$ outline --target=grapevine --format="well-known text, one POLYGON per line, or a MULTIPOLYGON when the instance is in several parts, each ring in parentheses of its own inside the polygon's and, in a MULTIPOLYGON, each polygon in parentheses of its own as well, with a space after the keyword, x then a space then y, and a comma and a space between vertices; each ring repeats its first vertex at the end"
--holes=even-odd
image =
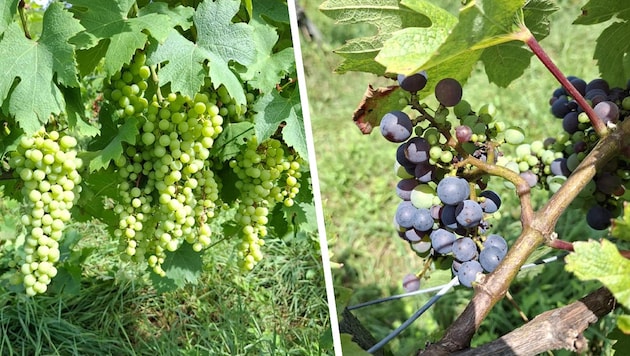
MULTIPOLYGON (((603 287, 580 300, 599 301, 596 310, 589 304, 588 320, 598 320, 615 309, 610 305, 618 302, 627 307, 627 276, 611 282, 612 269, 627 269, 627 155, 629 75, 619 59, 628 51, 609 46, 617 30, 628 23, 620 14, 627 10, 626 4, 603 10, 597 1, 586 1, 574 24, 590 25, 614 20, 598 37, 594 55, 601 77, 583 78, 564 74, 539 42, 549 34, 550 14, 558 9, 546 1, 499 2, 465 1, 456 13, 429 2, 376 5, 361 16, 349 16, 358 1, 348 0, 340 3, 325 1, 319 9, 340 24, 368 23, 376 26, 376 36, 350 39, 338 52, 344 58, 336 70, 340 73, 355 71, 375 74, 389 86, 375 88, 370 85, 352 118, 363 134, 370 134, 377 126, 383 138, 399 146, 392 160, 397 181, 395 194, 402 200, 392 211, 394 239, 401 239, 418 259, 398 284, 409 293, 420 290, 423 282, 439 269, 450 271, 453 278, 438 294, 457 284, 473 289, 470 302, 439 338, 418 346, 418 354, 451 354, 470 348, 473 337, 494 306, 505 297, 520 311, 508 290, 523 265, 538 251, 565 250, 565 270, 580 280, 598 280, 603 287), (508 90, 511 83, 521 77, 534 56, 560 85, 545 104, 545 115, 532 115, 520 128, 506 123, 522 118, 506 118, 492 104, 469 102, 466 97, 466 81, 481 65, 490 82, 508 90), (513 191, 520 205, 517 237, 505 236, 492 225, 502 217, 503 187, 513 191), (572 243, 556 232, 557 221, 566 210, 581 216, 587 227, 572 243), (558 131, 547 139, 528 141, 529 127, 542 124, 558 131), (595 229, 608 234, 599 241, 592 240, 599 235, 595 229), (543 202, 533 201, 532 197, 545 197, 543 202), (371 48, 370 55, 360 49, 371 48)), ((500 339, 470 353, 538 353, 561 347, 583 352, 574 342, 560 337, 533 350, 518 344, 525 335, 529 343, 540 338, 539 320, 554 320, 555 309, 532 320, 523 315, 527 325, 500 339)), ((435 296, 381 342, 356 341, 370 353, 376 352, 436 302, 435 296)), ((577 329, 572 319, 566 316, 550 322, 565 336, 577 329)), ((616 334, 628 333, 627 315, 609 317, 617 324, 616 334)), ((351 333, 356 323, 349 317, 340 324, 351 333)), ((580 334, 590 326, 584 322, 577 327, 580 334)))
MULTIPOLYGON (((267 19, 261 6, 235 0, 184 2, 111 2, 98 9, 83 0, 37 4, 18 3, 9 13, 22 20, 22 26, 0 27, 4 35, 0 48, 4 59, 12 41, 40 47, 40 57, 67 63, 67 67, 36 68, 38 60, 4 66, 46 73, 54 90, 34 90, 42 96, 32 104, 20 103, 22 85, 43 85, 40 78, 28 77, 18 71, 6 73, 6 77, 22 79, 10 93, 0 82, 0 97, 3 101, 2 125, 3 184, 22 188, 9 196, 23 202, 24 241, 17 236, 1 246, 2 278, 8 288, 31 295, 45 293, 57 273, 58 264, 67 262, 59 252, 69 225, 76 221, 98 219, 107 225, 112 238, 118 242, 120 260, 132 262, 176 286, 195 281, 173 272, 178 269, 197 273, 202 256, 211 254, 217 244, 229 242, 236 263, 244 272, 250 271, 263 259, 265 238, 290 231, 285 220, 311 203, 307 158, 293 50, 280 36, 287 37, 288 18, 278 17, 267 19), (115 26, 100 28, 97 19, 106 15, 115 26), (40 28, 31 25, 33 19, 42 19, 40 28)), ((63 290, 64 280, 54 290, 63 290)))

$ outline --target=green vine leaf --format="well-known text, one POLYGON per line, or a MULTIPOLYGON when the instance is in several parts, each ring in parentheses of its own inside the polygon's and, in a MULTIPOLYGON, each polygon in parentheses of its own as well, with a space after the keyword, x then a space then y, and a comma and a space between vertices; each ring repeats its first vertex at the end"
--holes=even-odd
POLYGON ((234 157, 238 154, 249 139, 254 136, 254 128, 252 123, 248 122, 241 122, 239 123, 233 123, 227 126, 221 134, 217 138, 211 150, 212 156, 218 157, 219 160, 226 161, 234 157))
MULTIPOLYGON (((146 6, 141 8, 138 13, 139 17, 145 16, 153 13, 158 14, 162 14, 168 16, 170 25, 172 27, 180 26, 182 30, 187 30, 193 25, 192 18, 194 14, 194 9, 190 7, 179 5, 173 8, 169 8, 168 4, 161 2, 151 2, 146 6)), ((162 28, 168 28, 168 26, 163 25, 162 28)))
POLYGON ((180 288, 188 284, 197 284, 199 278, 203 269, 202 255, 194 251, 189 243, 184 243, 174 252, 167 251, 165 260, 161 267, 167 274, 163 277, 151 272, 151 280, 157 291, 161 293, 180 288))
POLYGON ((391 37, 394 32, 409 27, 429 27, 432 23, 426 16, 399 4, 398 0, 380 0, 376 1, 366 0, 328 0, 320 5, 320 10, 326 15, 341 24, 352 24, 365 23, 374 25, 377 29, 377 35, 349 40, 345 45, 334 51, 345 59, 334 71, 340 73, 351 71, 361 71, 381 75, 385 74, 385 67, 374 59, 382 48, 385 41, 391 37))
POLYGON ((203 62, 211 56, 205 50, 200 48, 177 32, 173 30, 162 44, 151 44, 149 48, 149 54, 147 58, 147 63, 151 65, 165 62, 169 62, 161 66, 159 73, 159 85, 162 86, 170 82, 172 92, 179 92, 190 97, 194 97, 204 83, 204 79, 208 74, 204 67, 203 62))
POLYGON ((457 18, 441 8, 426 1, 402 1, 401 4, 431 19, 432 23, 430 27, 411 27, 400 30, 393 33, 390 39, 385 42, 382 49, 376 57, 375 60, 386 67, 387 72, 394 73, 398 73, 408 75, 414 73, 418 63, 423 63, 429 60, 430 58, 446 39, 450 32, 457 22, 457 18))
POLYGON ((281 0, 265 0, 261 1, 256 1, 251 17, 252 18, 260 21, 264 21, 264 18, 267 18, 274 22, 279 23, 289 23, 289 16, 287 4, 281 0))
POLYGON ((273 53, 273 49, 277 42, 279 37, 273 27, 260 23, 257 21, 251 21, 256 48, 256 60, 250 65, 241 67, 241 79, 248 82, 252 87, 260 90, 266 92, 274 88, 276 84, 280 83, 281 79, 287 75, 295 65, 295 61, 293 48, 286 48, 277 53, 273 53))
POLYGON ((574 243, 574 252, 570 254, 566 258, 566 270, 574 273, 580 280, 590 280, 594 279, 598 280, 607 288, 612 292, 617 301, 626 307, 630 307, 630 261, 622 256, 615 245, 611 242, 605 239, 600 242, 595 241, 579 242, 574 243))
POLYGON ((625 86, 625 81, 630 74, 630 22, 630 3, 624 1, 606 0, 590 1, 582 8, 582 13, 574 22, 574 24, 591 25, 605 22, 615 18, 623 21, 614 22, 601 32, 600 36, 598 37, 594 55, 603 78, 607 80, 613 86, 625 86))
MULTIPOLYGON (((134 2, 129 0, 109 1, 95 3, 89 0, 71 0, 72 6, 71 10, 86 29, 71 40, 82 50, 87 50, 96 46, 103 42, 107 43, 96 52, 92 51, 92 55, 96 54, 98 59, 105 58, 103 67, 106 73, 113 74, 124 64, 129 63, 136 50, 144 47, 148 38, 144 31, 148 31, 151 35, 159 41, 164 41, 168 35, 171 27, 171 20, 168 14, 163 14, 149 11, 145 11, 142 16, 128 18, 128 14, 134 2)), ((180 20, 179 16, 174 20, 180 20)), ((86 72, 87 68, 81 71, 86 72)), ((98 63, 95 58, 94 63, 98 63)))
POLYGON ((626 203, 624 205, 623 215, 618 218, 613 220, 611 229, 611 233, 613 237, 623 240, 630 241, 630 204, 626 203))
POLYGON ((62 93, 58 85, 73 87, 78 86, 74 47, 68 43, 69 39, 82 29, 81 24, 66 11, 61 3, 52 3, 44 14, 42 34, 38 42, 26 38, 19 24, 15 22, 8 27, 0 43, 0 67, 5 72, 0 78, 0 102, 4 101, 3 107, 8 107, 8 114, 15 116, 20 127, 28 134, 32 134, 48 121, 50 114, 60 114, 65 108, 65 101, 62 93))
POLYGON ((306 141, 304 124, 302 118, 302 112, 299 91, 296 87, 296 90, 291 91, 288 97, 283 96, 275 90, 268 93, 258 100, 254 105, 254 109, 257 113, 255 117, 255 126, 256 136, 260 143, 272 136, 283 121, 285 125, 282 129, 282 136, 287 145, 294 148, 302 158, 307 159, 308 155, 306 141))
POLYGON ((94 172, 108 167, 111 161, 120 157, 123 153, 123 143, 125 142, 134 145, 139 134, 138 125, 138 119, 134 117, 127 118, 122 125, 116 126, 111 119, 112 113, 106 107, 102 107, 99 118, 103 126, 101 130, 101 135, 91 144, 91 148, 97 149, 88 153, 83 157, 84 161, 89 161, 88 167, 90 172, 94 172))
POLYGON ((14 17, 17 13, 17 7, 20 0, 9 0, 3 2, 0 6, 0 34, 4 33, 4 32, 12 22, 14 17))
POLYGON ((582 7, 582 13, 574 22, 574 24, 579 24, 588 25, 606 22, 614 17, 625 20, 630 20, 630 3, 625 1, 611 0, 590 0, 587 4, 582 7))
POLYGON ((630 22, 627 21, 623 22, 617 22, 612 24, 601 32, 597 40, 597 44, 595 48, 594 57, 597 61, 598 67, 602 76, 613 86, 626 86, 626 80, 630 74, 630 22))
POLYGON ((194 22, 198 33, 197 44, 202 48, 206 49, 210 54, 210 76, 216 89, 221 83, 225 86, 231 96, 236 100, 237 104, 246 104, 246 99, 239 79, 229 66, 231 61, 245 65, 251 64, 255 59, 256 53, 252 27, 244 23, 232 23, 232 19, 239 9, 240 5, 240 0, 219 0, 215 1, 204 1, 198 7, 194 17, 194 22))

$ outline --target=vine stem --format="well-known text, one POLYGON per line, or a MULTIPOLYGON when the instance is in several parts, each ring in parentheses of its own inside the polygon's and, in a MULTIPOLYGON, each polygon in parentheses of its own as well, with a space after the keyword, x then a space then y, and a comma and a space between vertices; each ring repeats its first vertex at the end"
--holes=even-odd
POLYGON ((602 120, 601 121, 591 106, 577 89, 572 84, 555 64, 540 45, 533 35, 525 25, 521 25, 521 31, 518 38, 524 41, 543 64, 553 75, 580 106, 588 116, 592 126, 599 137, 605 137, 608 133, 608 129, 602 120))
POLYGON ((20 0, 18 8, 19 13, 24 33, 26 38, 31 39, 32 39, 32 37, 28 29, 28 25, 25 12, 24 13, 24 9, 26 5, 24 0, 20 0))
MULTIPOLYGON (((556 249, 572 252, 574 251, 574 246, 572 242, 562 240, 558 239, 554 239, 547 243, 548 246, 553 248, 556 249)), ((621 256, 625 258, 630 259, 630 250, 620 250, 619 252, 621 256)))

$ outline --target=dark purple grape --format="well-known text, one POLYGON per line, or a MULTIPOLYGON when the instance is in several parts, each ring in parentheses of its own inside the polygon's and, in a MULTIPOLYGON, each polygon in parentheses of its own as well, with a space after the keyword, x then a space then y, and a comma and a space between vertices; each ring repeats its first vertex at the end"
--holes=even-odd
POLYGON ((383 136, 389 141, 399 143, 407 140, 412 135, 413 127, 411 120, 407 114, 401 111, 393 111, 384 115, 380 123, 380 129, 383 136))
POLYGON ((426 85, 428 77, 426 71, 420 71, 422 72, 412 74, 407 76, 400 74, 397 75, 398 82, 401 88, 407 91, 412 92, 416 92, 422 90, 426 85))
POLYGON ((567 133, 572 134, 578 131, 578 127, 579 123, 578 118, 578 114, 576 111, 572 111, 570 112, 564 116, 563 121, 563 128, 567 133))
POLYGON ((447 228, 451 230, 455 230, 459 228, 456 218, 456 205, 444 205, 440 210, 440 215, 439 219, 442 225, 447 228))
POLYGON ((465 228, 469 228, 476 227, 480 223, 483 218, 483 211, 480 205, 476 201, 472 200, 465 200, 458 204, 456 210, 456 219, 459 225, 465 228))
POLYGON ((579 78, 574 78, 570 79, 570 81, 571 83, 581 95, 585 95, 587 83, 583 80, 579 78))
POLYGON ((431 147, 429 143, 425 139, 421 137, 414 137, 408 141, 405 147, 405 155, 408 160, 413 163, 419 163, 426 162, 429 158, 429 151, 431 147))
POLYGON ((567 92, 566 91, 563 87, 558 87, 560 88, 557 88, 553 91, 552 98, 554 98, 556 99, 562 96, 567 96, 567 92))
POLYGON ((479 255, 479 262, 483 269, 488 272, 493 272, 505 256, 505 252, 502 251, 498 248, 494 246, 488 246, 490 247, 485 247, 481 251, 479 255))
POLYGON ((472 129, 468 126, 464 125, 460 125, 455 128, 456 137, 459 143, 469 142, 471 140, 472 136, 472 129))
POLYGON ((415 230, 414 228, 410 228, 405 231, 404 236, 406 240, 413 243, 420 242, 425 234, 424 232, 415 230))
POLYGON ((588 225, 592 228, 596 230, 603 230, 607 228, 611 225, 611 221, 612 215, 610 211, 602 206, 598 205, 591 207, 587 213, 586 218, 588 225))
POLYGON ((474 261, 463 262, 459 267, 457 272, 457 276, 459 281, 462 285, 470 288, 475 280, 478 273, 483 273, 483 269, 478 261, 474 261))
POLYGON ((608 83, 604 79, 598 78, 590 81, 586 86, 585 90, 588 92, 593 89, 598 89, 602 90, 607 93, 609 92, 610 88, 608 83))
POLYGON ((599 89, 590 89, 592 90, 587 90, 584 96, 585 99, 589 100, 593 100, 593 98, 598 97, 602 97, 607 98, 607 92, 603 90, 599 89))
POLYGON ((535 187, 538 182, 538 176, 531 171, 529 169, 528 171, 522 172, 519 174, 527 183, 530 188, 535 187))
POLYGON ((436 167, 427 162, 417 164, 414 169, 414 175, 419 182, 423 183, 427 183, 432 181, 435 177, 436 167))
POLYGON ((437 195, 442 202, 449 205, 454 205, 458 204, 468 198, 470 194, 470 189, 468 183, 465 179, 461 178, 450 176, 444 178, 438 183, 437 190, 437 195))
POLYGON ((458 239, 453 243, 452 248, 453 255, 455 259, 461 262, 466 262, 475 259, 478 251, 477 246, 471 238, 467 237, 463 237, 458 239))
POLYGON ((508 246, 506 241, 505 240, 501 235, 495 234, 492 234, 488 235, 483 243, 484 248, 491 247, 495 247, 502 251, 504 255, 505 254, 506 254, 508 250, 508 246))
POLYGON ((491 214, 495 212, 500 208, 501 204, 501 200, 499 196, 494 191, 488 190, 480 193, 478 196, 486 198, 479 203, 485 213, 491 214))
POLYGON ((439 220, 440 218, 440 214, 442 207, 441 205, 432 205, 430 209, 431 215, 434 220, 439 220))
POLYGON ((410 200, 411 191, 420 183, 416 180, 417 179, 411 178, 407 179, 404 179, 399 181, 396 188, 396 192, 399 197, 404 200, 410 200))
POLYGON ((571 173, 569 169, 568 170, 567 162, 566 158, 558 158, 553 161, 552 161, 550 165, 550 169, 552 174, 558 176, 563 176, 568 177, 571 173))
POLYGON ((554 116, 561 119, 567 114, 571 111, 568 104, 569 102, 566 96, 562 96, 558 97, 558 99, 554 101, 551 107, 551 111, 554 116))
POLYGON ((449 254, 452 250, 452 245, 456 238, 456 236, 451 232, 441 228, 433 231, 430 235, 431 242, 433 247, 436 253, 441 254, 449 254))
POLYGON ((450 107, 454 106, 460 102, 462 97, 463 92, 461 84, 456 79, 450 78, 444 78, 438 82, 435 88, 435 97, 442 105, 446 107, 450 107))
POLYGON ((422 254, 425 253, 430 250, 431 246, 431 242, 428 240, 423 239, 423 240, 411 244, 411 248, 418 253, 422 254))
POLYGON ((419 290, 420 286, 420 279, 414 274, 408 274, 403 277, 403 281, 402 283, 403 287, 406 292, 413 292, 419 290))
POLYGON ((396 153, 396 159, 399 164, 403 167, 408 174, 413 175, 414 175, 416 165, 408 160, 405 155, 405 146, 407 146, 403 143, 404 144, 399 145, 396 153))
POLYGON ((434 221, 429 210, 430 209, 421 208, 417 210, 416 218, 412 226, 417 230, 425 232, 431 230, 433 227, 434 221))
POLYGON ((417 210, 416 206, 415 208, 410 201, 403 201, 398 205, 395 216, 395 220, 398 225, 403 228, 408 229, 412 227, 416 218, 417 210))
POLYGON ((587 143, 583 141, 578 141, 580 142, 576 142, 573 146, 573 151, 576 153, 584 152, 586 151, 588 147, 587 143))
POLYGON ((617 87, 610 89, 610 91, 608 94, 607 99, 610 101, 615 102, 619 101, 620 103, 627 95, 627 94, 624 89, 617 87))
POLYGON ((606 124, 610 122, 615 123, 619 120, 619 110, 618 106, 614 103, 610 101, 602 101, 595 105, 593 109, 599 118, 606 124))

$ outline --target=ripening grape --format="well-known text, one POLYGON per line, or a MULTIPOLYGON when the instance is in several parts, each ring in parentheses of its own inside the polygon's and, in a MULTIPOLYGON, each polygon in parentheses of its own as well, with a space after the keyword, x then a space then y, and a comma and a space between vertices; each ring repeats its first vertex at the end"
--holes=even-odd
POLYGON ((460 83, 456 79, 450 78, 444 78, 437 83, 435 89, 435 96, 438 101, 443 105, 447 107, 451 107, 457 105, 460 101, 462 97, 462 87, 460 83))
POLYGON ((441 201, 445 204, 451 205, 455 205, 467 199, 470 194, 470 189, 467 181, 461 178, 455 177, 446 177, 438 183, 437 190, 437 195, 441 201))
POLYGON ((398 82, 401 88, 407 91, 412 92, 416 92, 422 90, 426 86, 428 77, 426 71, 420 71, 422 72, 412 74, 408 76, 405 76, 400 73, 397 77, 398 82))
POLYGON ((397 142, 397 143, 405 141, 412 135, 412 124, 411 120, 407 114, 401 111, 393 111, 384 115, 380 123, 380 129, 383 136, 388 140, 392 142, 397 142))
POLYGON ((402 283, 403 287, 406 292, 411 292, 419 290, 420 286, 420 280, 417 275, 413 274, 408 274, 403 277, 403 281, 402 283))
POLYGON ((457 272, 457 276, 461 284, 465 286, 470 288, 475 281, 478 273, 482 273, 483 269, 479 262, 475 260, 465 262, 460 265, 457 272))

